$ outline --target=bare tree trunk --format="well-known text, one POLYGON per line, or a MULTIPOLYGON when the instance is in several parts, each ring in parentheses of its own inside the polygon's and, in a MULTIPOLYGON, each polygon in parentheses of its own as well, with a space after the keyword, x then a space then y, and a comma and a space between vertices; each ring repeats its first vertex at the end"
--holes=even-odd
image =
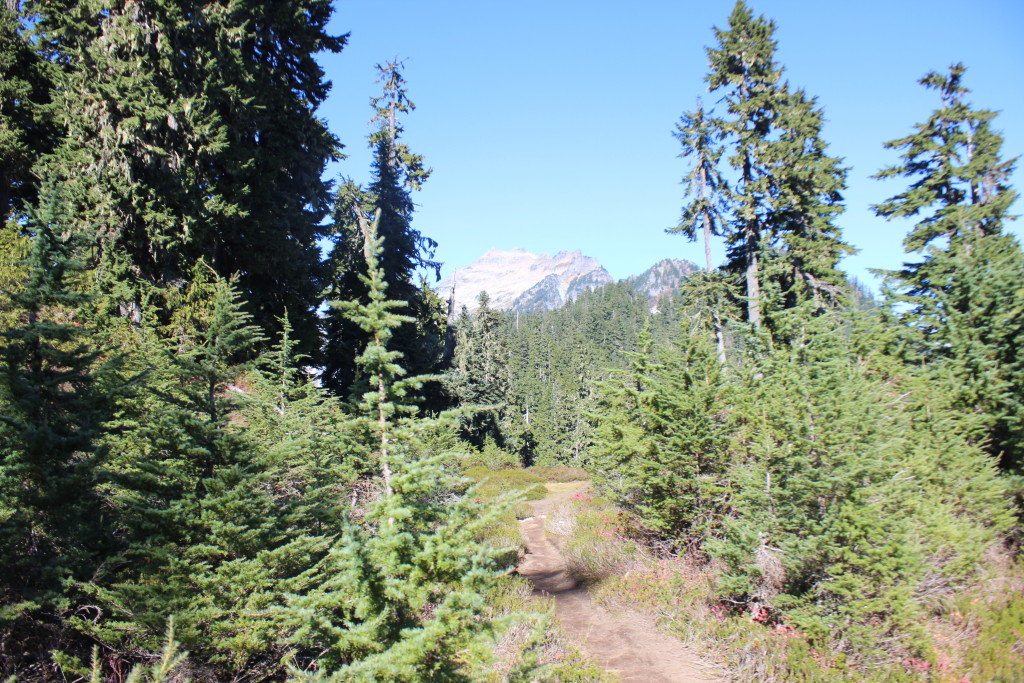
POLYGON ((378 424, 380 431, 380 456, 382 475, 384 486, 384 492, 386 496, 390 496, 392 492, 391 482, 392 476, 392 472, 389 463, 389 456, 388 451, 389 441, 387 427, 387 420, 385 410, 385 391, 386 389, 383 376, 378 375, 378 424))
POLYGON ((727 362, 724 339, 724 332, 721 320, 716 307, 713 311, 714 326, 716 338, 716 344, 719 362, 724 366, 727 362))
POLYGON ((745 241, 746 273, 746 286, 748 321, 758 329, 761 327, 760 298, 758 271, 757 249, 758 245, 756 233, 750 227, 748 223, 745 241))
MULTIPOLYGON (((713 317, 717 351, 720 364, 725 366, 726 358, 723 327, 717 308, 717 301, 712 304, 712 313, 713 317)), ((709 274, 713 270, 711 243, 711 225, 710 216, 705 213, 703 217, 703 232, 704 246, 706 261, 706 269, 709 274)), ((702 185, 706 182, 702 172, 702 185)), ((704 192, 704 188, 702 187, 702 193, 704 192)))

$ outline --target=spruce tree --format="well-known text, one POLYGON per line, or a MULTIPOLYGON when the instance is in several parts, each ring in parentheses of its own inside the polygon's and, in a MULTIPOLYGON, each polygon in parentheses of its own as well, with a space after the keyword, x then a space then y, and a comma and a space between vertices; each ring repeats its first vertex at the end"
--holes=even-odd
POLYGON ((368 265, 368 274, 361 277, 368 290, 369 302, 351 301, 335 302, 335 306, 346 313, 351 321, 371 336, 364 350, 355 360, 363 369, 362 381, 356 386, 357 407, 370 426, 369 431, 373 434, 376 454, 385 492, 389 492, 392 473, 390 459, 392 432, 395 422, 414 413, 415 407, 405 401, 408 391, 421 388, 425 379, 417 377, 405 378, 407 371, 395 362, 403 357, 402 352, 388 349, 396 328, 404 323, 411 322, 411 318, 394 312, 398 308, 403 308, 406 303, 387 298, 385 274, 379 260, 383 239, 377 235, 382 213, 379 209, 371 223, 360 217, 360 227, 364 242, 364 257, 368 265))
POLYGON ((27 275, 26 264, 32 246, 31 239, 20 231, 12 222, 0 229, 0 329, 9 329, 17 326, 19 314, 12 300, 12 295, 22 290, 27 275))

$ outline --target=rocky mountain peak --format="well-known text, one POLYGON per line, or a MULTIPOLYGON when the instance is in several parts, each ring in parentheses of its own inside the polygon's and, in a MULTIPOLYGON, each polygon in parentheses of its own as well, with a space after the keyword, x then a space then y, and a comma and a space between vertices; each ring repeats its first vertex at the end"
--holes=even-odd
POLYGON ((681 282, 699 269, 694 263, 688 261, 675 259, 663 259, 642 273, 630 276, 627 280, 634 291, 646 294, 652 303, 652 309, 657 310, 662 299, 669 296, 678 289, 681 282))
POLYGON ((464 304, 471 311, 477 309, 477 300, 481 291, 486 291, 490 298, 490 306, 500 310, 512 309, 525 311, 546 310, 557 308, 574 299, 580 292, 612 282, 612 278, 596 259, 584 255, 581 250, 561 251, 552 257, 545 253, 539 255, 520 246, 509 250, 490 249, 470 265, 456 269, 439 286, 439 293, 445 297, 450 296, 454 285, 455 311, 459 311, 464 304))
MULTIPOLYGON (((516 310, 524 313, 556 309, 585 292, 614 282, 596 258, 585 256, 580 249, 559 251, 552 257, 545 253, 539 254, 520 247, 507 250, 492 248, 468 266, 458 268, 438 286, 438 293, 445 298, 451 297, 453 285, 456 315, 464 305, 471 312, 477 310, 479 293, 486 291, 490 299, 489 306, 499 310, 516 310)), ((630 288, 650 299, 652 310, 658 310, 663 300, 677 290, 681 282, 699 268, 692 262, 676 259, 663 259, 642 273, 625 278, 630 288)))

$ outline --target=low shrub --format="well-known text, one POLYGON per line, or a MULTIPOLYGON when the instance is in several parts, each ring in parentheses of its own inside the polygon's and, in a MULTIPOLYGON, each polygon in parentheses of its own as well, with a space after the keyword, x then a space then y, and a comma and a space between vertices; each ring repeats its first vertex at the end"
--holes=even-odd
POLYGON ((531 470, 523 468, 508 468, 494 469, 480 465, 464 469, 463 475, 477 484, 476 495, 480 500, 492 500, 500 495, 515 491, 522 491, 525 500, 538 500, 544 497, 546 493, 543 484, 544 480, 531 470))
POLYGON ((987 681, 1006 682, 1024 680, 1024 568, 1004 555, 989 556, 981 579, 936 606, 930 618, 919 623, 919 628, 934 645, 920 654, 878 653, 876 657, 851 656, 827 640, 819 642, 800 629, 784 611, 734 604, 719 597, 724 565, 701 555, 673 556, 637 541, 633 520, 599 497, 582 492, 551 508, 545 529, 566 558, 571 573, 589 585, 595 600, 610 608, 640 611, 655 617, 661 627, 709 659, 723 663, 736 681, 826 683, 857 680, 885 683, 987 681))

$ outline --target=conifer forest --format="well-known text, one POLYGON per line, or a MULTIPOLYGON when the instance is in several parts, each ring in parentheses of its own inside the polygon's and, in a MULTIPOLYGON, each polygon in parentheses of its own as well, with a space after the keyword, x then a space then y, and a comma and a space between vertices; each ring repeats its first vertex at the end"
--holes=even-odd
POLYGON ((703 245, 707 261, 655 304, 624 281, 597 287, 554 310, 520 313, 497 309, 483 291, 475 308, 449 309, 448 293, 435 288, 438 243, 415 227, 416 193, 433 172, 403 134, 416 125, 414 94, 400 61, 380 61, 377 92, 350 94, 371 122, 367 131, 331 131, 317 113, 331 86, 317 56, 344 52, 348 36, 329 33, 330 0, 8 0, 0 9, 0 675, 3 681, 524 681, 613 681, 616 673, 574 638, 557 601, 514 570, 526 551, 518 525, 544 499, 548 532, 580 586, 600 609, 637 612, 705 663, 707 681, 1021 681, 1024 672, 1024 251, 1007 226, 1016 196, 997 114, 972 99, 970 64, 937 65, 907 89, 925 89, 934 107, 895 125, 904 138, 860 142, 891 150, 895 164, 874 171, 899 191, 872 208, 877 221, 908 226, 903 267, 886 271, 878 294, 839 269, 854 240, 839 230, 848 170, 823 138, 825 112, 816 97, 792 83, 777 56, 776 22, 741 0, 707 32, 704 101, 665 125, 667 154, 680 154, 678 239, 703 245), (367 184, 330 175, 345 143, 373 150, 367 184))

